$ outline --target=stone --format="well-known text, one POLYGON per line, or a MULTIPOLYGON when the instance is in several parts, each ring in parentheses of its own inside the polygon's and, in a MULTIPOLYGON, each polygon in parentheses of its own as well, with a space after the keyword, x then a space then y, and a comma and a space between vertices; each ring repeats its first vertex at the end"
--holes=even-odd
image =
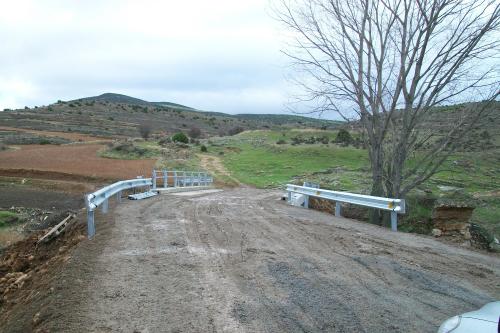
POLYGON ((434 228, 436 229, 432 229, 432 235, 435 237, 440 237, 442 235, 442 231, 440 229, 434 228))

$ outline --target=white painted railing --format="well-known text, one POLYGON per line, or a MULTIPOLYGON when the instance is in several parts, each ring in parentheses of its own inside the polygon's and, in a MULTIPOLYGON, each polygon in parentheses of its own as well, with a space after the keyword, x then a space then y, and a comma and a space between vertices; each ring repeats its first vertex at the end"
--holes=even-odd
POLYGON ((291 202, 292 193, 296 193, 305 195, 304 207, 308 209, 308 199, 310 196, 334 201, 336 202, 335 215, 338 216, 342 216, 341 208, 341 203, 347 203, 389 211, 391 212, 391 228, 393 231, 397 231, 397 214, 405 214, 405 200, 380 197, 343 192, 327 190, 316 188, 287 184, 288 202, 291 202))
POLYGON ((189 171, 167 170, 153 170, 152 175, 153 190, 160 189, 159 180, 162 180, 162 188, 175 187, 182 187, 205 186, 209 186, 213 184, 213 179, 208 173, 199 171, 189 171))

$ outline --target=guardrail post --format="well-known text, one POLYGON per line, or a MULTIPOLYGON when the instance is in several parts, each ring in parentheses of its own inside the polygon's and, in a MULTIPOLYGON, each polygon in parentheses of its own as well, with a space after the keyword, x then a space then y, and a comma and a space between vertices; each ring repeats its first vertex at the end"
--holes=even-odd
POLYGON ((122 199, 122 191, 118 191, 120 192, 117 192, 116 197, 118 203, 121 203, 122 199))
POLYGON ((393 211, 391 211, 391 230, 393 231, 397 231, 397 212, 393 211))
POLYGON ((186 173, 187 172, 183 171, 183 181, 182 184, 184 188, 186 185, 186 173))
POLYGON ((87 225, 88 239, 92 239, 95 234, 94 212, 95 211, 92 211, 87 208, 87 225))
POLYGON ((174 170, 174 187, 178 187, 177 178, 177 172, 178 171, 174 170))
POLYGON ((304 202, 304 208, 309 208, 309 196, 307 195, 305 195, 304 202))
POLYGON ((335 207, 335 216, 340 217, 342 216, 342 207, 340 202, 336 202, 335 207))
POLYGON ((108 199, 105 199, 102 204, 102 213, 107 213, 108 211, 108 199))
POLYGON ((167 188, 168 184, 168 171, 164 169, 163 171, 164 187, 165 188, 167 188))
POLYGON ((152 180, 153 190, 156 190, 156 172, 153 168, 152 175, 152 180))
POLYGON ((288 191, 287 200, 288 203, 291 203, 292 192, 290 191, 288 191))

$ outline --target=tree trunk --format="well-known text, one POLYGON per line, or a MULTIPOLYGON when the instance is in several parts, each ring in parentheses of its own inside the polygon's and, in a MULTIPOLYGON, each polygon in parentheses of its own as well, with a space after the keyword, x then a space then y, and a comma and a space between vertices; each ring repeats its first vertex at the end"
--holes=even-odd
MULTIPOLYGON (((371 145, 371 150, 370 155, 372 162, 372 187, 370 195, 375 196, 384 196, 383 175, 383 166, 382 149, 380 145, 371 145)), ((378 209, 370 209, 369 218, 370 223, 374 224, 381 225, 382 219, 381 221, 382 216, 378 209)))

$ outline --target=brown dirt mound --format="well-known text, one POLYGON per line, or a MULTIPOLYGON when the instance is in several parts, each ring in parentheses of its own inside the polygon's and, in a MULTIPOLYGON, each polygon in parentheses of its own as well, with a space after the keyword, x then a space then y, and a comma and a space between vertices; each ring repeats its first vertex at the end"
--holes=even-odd
POLYGON ((57 276, 56 272, 69 258, 69 251, 85 237, 85 226, 80 215, 76 221, 71 224, 64 233, 57 238, 47 243, 36 244, 38 240, 46 231, 41 231, 5 249, 0 256, 0 322, 6 322, 7 318, 19 322, 33 321, 33 326, 36 326, 37 316, 22 310, 28 307, 40 306, 45 294, 52 292, 50 287, 57 276), (14 318, 9 317, 14 312, 14 318))

